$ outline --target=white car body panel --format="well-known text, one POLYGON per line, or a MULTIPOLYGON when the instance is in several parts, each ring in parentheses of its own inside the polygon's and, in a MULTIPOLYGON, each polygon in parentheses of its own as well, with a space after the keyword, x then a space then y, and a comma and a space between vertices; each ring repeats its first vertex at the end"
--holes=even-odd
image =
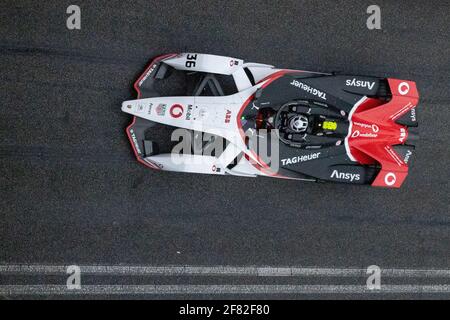
POLYGON ((187 53, 182 53, 173 58, 168 59, 163 62, 173 67, 178 70, 191 71, 203 72, 226 75, 230 75, 234 73, 237 69, 242 69, 243 60, 230 57, 213 55, 209 54, 187 53))
MULTIPOLYGON (((238 92, 232 95, 224 96, 181 96, 148 98, 124 101, 122 105, 122 111, 140 118, 167 125, 216 135, 224 138, 229 141, 228 146, 219 157, 215 157, 203 155, 161 154, 146 157, 145 161, 155 168, 170 171, 216 174, 228 174, 253 177, 257 175, 268 175, 263 171, 256 169, 259 161, 245 144, 238 126, 237 117, 243 105, 265 82, 259 82, 264 78, 283 69, 276 69, 270 65, 255 63, 246 63, 242 60, 230 57, 193 53, 183 53, 162 60, 164 63, 178 70, 226 75, 231 75, 235 82, 238 92), (257 84, 253 85, 244 70, 244 66, 248 68, 252 73, 257 84), (244 154, 248 157, 242 156, 236 165, 230 170, 226 167, 239 156, 244 154), (161 104, 160 111, 156 110, 161 104), (225 121, 228 117, 229 121, 225 121)), ((147 76, 152 72, 147 72, 147 76)))

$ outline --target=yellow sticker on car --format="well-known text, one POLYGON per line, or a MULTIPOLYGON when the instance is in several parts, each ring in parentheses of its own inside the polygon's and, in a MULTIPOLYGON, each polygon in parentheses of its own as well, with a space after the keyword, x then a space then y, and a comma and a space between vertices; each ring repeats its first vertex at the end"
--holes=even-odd
POLYGON ((324 121, 323 124, 323 129, 328 130, 336 130, 337 128, 337 123, 333 121, 324 121))

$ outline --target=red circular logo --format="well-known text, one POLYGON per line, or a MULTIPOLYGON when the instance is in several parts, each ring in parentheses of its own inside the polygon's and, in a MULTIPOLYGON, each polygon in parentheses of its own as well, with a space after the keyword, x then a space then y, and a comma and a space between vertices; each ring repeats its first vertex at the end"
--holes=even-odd
POLYGON ((171 106, 170 110, 170 114, 173 118, 177 118, 181 117, 184 111, 183 107, 179 104, 175 104, 171 106))

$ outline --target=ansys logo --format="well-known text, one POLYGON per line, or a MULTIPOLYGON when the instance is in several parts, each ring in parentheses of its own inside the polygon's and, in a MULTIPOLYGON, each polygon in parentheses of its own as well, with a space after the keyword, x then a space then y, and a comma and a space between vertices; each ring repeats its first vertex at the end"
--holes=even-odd
POLYGON ((357 87, 367 88, 370 90, 374 87, 375 83, 376 82, 358 80, 355 78, 351 79, 347 79, 346 82, 346 86, 357 87))
POLYGON ((333 170, 331 177, 332 178, 349 181, 351 182, 360 180, 360 174, 357 174, 340 172, 337 170, 333 170))

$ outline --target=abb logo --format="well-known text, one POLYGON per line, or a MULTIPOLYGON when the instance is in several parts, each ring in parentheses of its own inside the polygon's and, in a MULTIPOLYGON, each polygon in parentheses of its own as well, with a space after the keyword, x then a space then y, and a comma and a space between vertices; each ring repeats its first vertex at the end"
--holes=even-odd
POLYGON ((225 117, 225 123, 230 123, 231 119, 231 111, 227 109, 225 117))

